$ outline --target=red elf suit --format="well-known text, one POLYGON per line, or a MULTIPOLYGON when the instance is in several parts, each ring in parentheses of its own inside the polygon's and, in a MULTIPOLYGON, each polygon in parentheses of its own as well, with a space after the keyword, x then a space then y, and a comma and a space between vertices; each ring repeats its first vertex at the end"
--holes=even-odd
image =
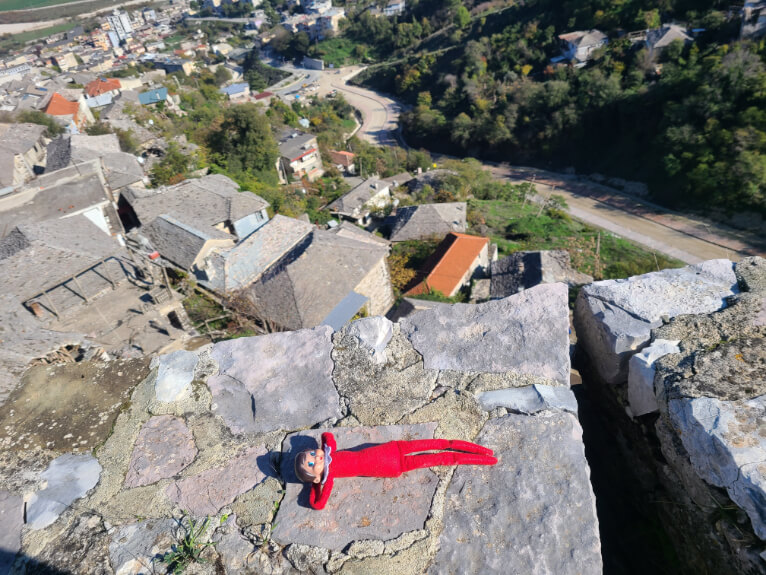
POLYGON ((326 432, 321 435, 323 450, 325 454, 325 464, 321 483, 312 483, 309 499, 311 507, 318 510, 324 508, 332 492, 334 477, 398 477, 403 473, 414 469, 461 464, 480 465, 494 465, 497 461, 492 450, 469 442, 457 440, 431 439, 407 441, 394 441, 355 451, 337 451, 335 439, 332 433, 326 432), (438 453, 417 453, 430 450, 457 450, 438 453))

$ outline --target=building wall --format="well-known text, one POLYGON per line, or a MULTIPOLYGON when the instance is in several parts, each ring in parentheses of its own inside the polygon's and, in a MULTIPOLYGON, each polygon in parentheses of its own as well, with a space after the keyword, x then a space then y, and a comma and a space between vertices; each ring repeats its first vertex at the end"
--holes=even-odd
POLYGON ((369 298, 367 305, 367 309, 368 315, 373 316, 385 315, 389 309, 393 306, 394 301, 394 297, 391 285, 390 276, 386 261, 386 257, 382 257, 378 263, 356 287, 355 291, 369 298))
POLYGON ((459 292, 461 287, 468 285, 474 277, 480 277, 484 275, 490 264, 489 257, 489 252, 488 248, 489 244, 485 244, 483 248, 463 277, 460 284, 449 294, 444 294, 449 297, 453 297, 459 292))

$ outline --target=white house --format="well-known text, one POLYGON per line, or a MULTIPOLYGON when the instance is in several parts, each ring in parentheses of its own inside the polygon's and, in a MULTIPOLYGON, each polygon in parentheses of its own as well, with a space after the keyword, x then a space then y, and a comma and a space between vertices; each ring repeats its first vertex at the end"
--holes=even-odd
POLYGON ((563 44, 561 57, 554 59, 554 61, 566 60, 570 61, 574 60, 578 63, 578 67, 584 65, 591 57, 594 51, 604 46, 608 43, 608 38, 604 33, 598 30, 593 29, 589 31, 576 31, 560 35, 559 38, 563 44))

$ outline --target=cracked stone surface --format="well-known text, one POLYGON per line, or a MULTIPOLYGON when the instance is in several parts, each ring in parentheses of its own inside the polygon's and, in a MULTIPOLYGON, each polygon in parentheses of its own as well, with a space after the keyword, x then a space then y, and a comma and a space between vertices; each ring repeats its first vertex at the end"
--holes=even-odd
POLYGON ((568 344, 569 317, 567 304, 568 290, 565 284, 542 284, 504 299, 479 305, 457 304, 424 311, 400 321, 402 331, 412 342, 416 350, 423 355, 425 368, 473 372, 514 372, 542 377, 568 387, 570 367, 568 344))
POLYGON ((710 484, 725 488, 733 501, 747 512, 757 536, 766 540, 766 395, 751 400, 723 401, 714 398, 704 397, 669 400, 668 413, 671 424, 680 437, 697 474, 710 484))
POLYGON ((142 427, 135 444, 124 486, 131 488, 154 483, 162 479, 172 477, 184 469, 193 461, 197 454, 197 449, 191 432, 181 419, 167 415, 153 417, 142 427))
POLYGON ((36 366, 25 372, 20 386, 0 408, 0 449, 17 451, 41 448, 59 453, 87 451, 101 444, 108 435, 120 410, 129 400, 131 392, 149 373, 149 359, 132 359, 107 362, 36 366))
POLYGON ((162 402, 169 402, 181 400, 188 396, 191 391, 191 384, 194 378, 194 371, 198 361, 198 355, 190 351, 180 350, 172 353, 160 356, 153 361, 152 367, 157 366, 158 370, 155 385, 156 399, 162 402))
POLYGON ((336 346, 332 355, 335 365, 333 375, 338 392, 348 400, 349 410, 361 424, 367 425, 396 423, 403 417, 427 402, 436 382, 438 372, 424 370, 421 356, 403 336, 397 333, 391 340, 385 352, 388 360, 385 364, 378 363, 370 353, 368 347, 360 343, 357 337, 353 335, 353 325, 335 336, 336 346))
POLYGON ((298 482, 293 470, 295 454, 302 450, 317 446, 322 432, 331 430, 335 436, 338 450, 390 441, 432 438, 436 424, 427 424, 357 428, 340 428, 313 430, 288 435, 284 442, 281 472, 287 483, 285 496, 279 508, 273 539, 283 545, 294 543, 309 545, 318 545, 331 550, 341 550, 354 540, 391 540, 404 532, 423 529, 438 482, 438 476, 429 469, 419 469, 404 474, 397 478, 339 478, 335 483, 332 494, 325 508, 319 512, 308 507, 308 486, 298 482))
POLYGON ((160 556, 171 549, 172 545, 176 543, 175 534, 179 524, 175 519, 161 519, 136 522, 119 527, 111 536, 109 547, 109 556, 111 565, 116 575, 128 575, 150 573, 162 570, 162 565, 158 560, 160 556))
POLYGON ((333 364, 330 354, 332 349, 331 328, 323 326, 310 330, 306 330, 225 341, 215 345, 211 355, 219 364, 219 374, 209 378, 207 382, 213 396, 213 408, 233 433, 261 433, 282 429, 288 430, 311 426, 341 415, 338 394, 331 378, 333 364))
POLYGON ((368 351, 373 361, 378 364, 382 364, 386 363, 386 347, 393 336, 393 325, 386 317, 372 317, 362 319, 353 323, 348 327, 347 332, 350 336, 357 338, 368 351))
POLYGON ((658 410, 654 384, 654 379, 656 371, 654 364, 659 358, 672 353, 679 353, 678 341, 671 341, 659 339, 654 341, 640 352, 631 357, 629 363, 628 386, 628 396, 631 413, 635 416, 639 416, 654 412, 658 410))
POLYGON ((260 470, 268 451, 264 446, 256 446, 248 449, 241 455, 222 466, 206 470, 186 478, 175 481, 166 487, 165 495, 182 509, 190 512, 193 516, 202 517, 215 514, 225 505, 232 503, 237 496, 248 491, 264 480, 267 476, 260 470))
POLYGON ((576 414, 578 406, 573 392, 568 388, 553 386, 533 385, 527 387, 488 391, 479 393, 477 398, 483 409, 490 411, 498 407, 503 407, 517 413, 532 414, 549 409, 559 409, 576 414))
POLYGON ((98 483, 102 468, 98 461, 90 454, 77 455, 67 454, 54 459, 41 475, 41 479, 44 483, 45 487, 31 496, 27 502, 26 523, 32 529, 41 529, 55 522, 63 511, 72 503, 83 496, 98 483))
POLYGON ((489 420, 477 439, 477 443, 493 448, 500 462, 492 467, 458 466, 445 496, 444 530, 439 541, 440 548, 428 574, 475 573, 510 573, 601 574, 602 570, 600 543, 594 496, 589 480, 589 471, 581 439, 582 431, 576 418, 569 413, 557 412, 533 417, 513 414, 489 420))
POLYGON ((19 495, 12 493, 8 491, 0 490, 0 573, 4 574, 9 572, 10 567, 13 563, 14 557, 21 547, 21 533, 23 525, 23 498, 19 495))
POLYGON ((236 520, 236 514, 231 514, 224 523, 216 532, 212 539, 215 544, 215 549, 224 565, 228 573, 240 573, 248 569, 253 569, 255 566, 254 555, 255 546, 248 539, 244 538, 237 527, 236 520))
POLYGON ((579 342, 583 345, 602 379, 607 383, 618 384, 627 382, 629 358, 649 341, 651 330, 662 325, 662 317, 672 318, 684 314, 705 314, 726 307, 726 298, 738 292, 737 282, 732 263, 728 260, 711 260, 679 269, 670 269, 619 280, 600 281, 583 287, 576 302, 574 320, 579 342))

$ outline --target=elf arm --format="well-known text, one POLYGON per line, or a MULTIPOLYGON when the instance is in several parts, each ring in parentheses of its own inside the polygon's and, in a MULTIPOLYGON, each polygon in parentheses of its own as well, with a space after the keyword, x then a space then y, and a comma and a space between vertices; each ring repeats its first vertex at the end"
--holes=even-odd
POLYGON ((313 509, 320 510, 324 508, 330 496, 333 486, 333 478, 329 476, 324 485, 318 483, 312 484, 309 496, 309 501, 310 505, 313 509))

